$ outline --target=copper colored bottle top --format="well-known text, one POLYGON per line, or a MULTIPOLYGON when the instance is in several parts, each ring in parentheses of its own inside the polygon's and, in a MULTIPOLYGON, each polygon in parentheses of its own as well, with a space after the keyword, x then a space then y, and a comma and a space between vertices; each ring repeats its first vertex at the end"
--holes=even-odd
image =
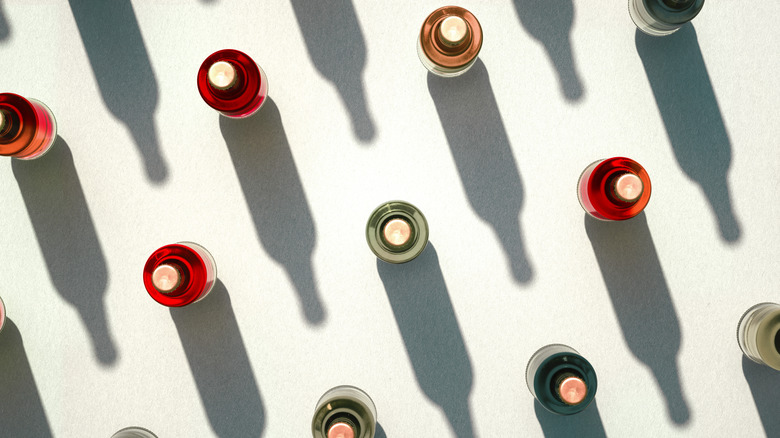
POLYGON ((457 69, 467 65, 477 57, 482 45, 482 29, 476 17, 466 9, 454 6, 448 6, 437 9, 429 15, 423 24, 420 33, 420 44, 424 53, 430 61, 444 68, 457 69))
POLYGON ((587 387, 584 381, 578 377, 574 376, 570 376, 561 381, 558 386, 558 394, 563 402, 570 405, 575 405, 581 403, 585 398, 588 392, 587 387))
POLYGON ((619 199, 625 202, 634 202, 639 199, 643 192, 643 184, 640 178, 635 174, 627 172, 617 178, 614 183, 614 193, 619 199))
POLYGON ((412 232, 410 224, 403 219, 395 218, 387 222, 384 227, 383 236, 388 243, 394 246, 404 246, 409 240, 412 232))
POLYGON ((355 434, 353 428, 349 424, 342 422, 338 422, 331 426, 328 432, 327 438, 355 438, 355 434))

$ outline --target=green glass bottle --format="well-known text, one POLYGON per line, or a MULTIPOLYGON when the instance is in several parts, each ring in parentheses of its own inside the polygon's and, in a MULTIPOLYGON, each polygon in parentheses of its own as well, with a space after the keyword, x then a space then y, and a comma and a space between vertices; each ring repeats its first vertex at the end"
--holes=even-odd
POLYGON ((768 366, 780 372, 780 304, 772 303, 761 303, 752 307, 745 312, 739 322, 737 330, 738 343, 745 356, 757 363, 768 366))
POLYGON ((398 264, 408 262, 417 257, 426 247, 429 235, 427 222, 423 214, 414 205, 401 201, 389 201, 378 206, 372 213, 367 223, 366 230, 366 239, 371 250, 378 258, 386 262, 398 264))
POLYGON ((338 438, 342 437, 355 438, 374 438, 376 431, 376 408, 370 397, 362 390, 353 386, 343 385, 328 390, 318 401, 312 421, 312 438, 338 438))
POLYGON ((690 21, 700 12, 704 4, 704 0, 629 0, 629 12, 632 19, 639 30, 649 35, 656 36, 663 36, 668 35, 678 30, 681 26, 690 21))

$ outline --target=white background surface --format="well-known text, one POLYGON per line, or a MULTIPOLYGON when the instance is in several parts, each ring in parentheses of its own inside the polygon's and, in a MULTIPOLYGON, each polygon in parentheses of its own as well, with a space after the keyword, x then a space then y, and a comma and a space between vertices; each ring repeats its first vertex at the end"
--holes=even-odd
POLYGON ((2 296, 13 324, 0 333, 2 436, 107 437, 128 424, 147 427, 162 437, 308 437, 315 402, 329 387, 348 383, 365 389, 376 402, 383 437, 493 437, 780 436, 777 410, 780 373, 744 361, 734 339, 738 318, 753 303, 778 300, 780 154, 778 147, 778 3, 708 2, 692 26, 664 39, 637 36, 624 1, 463 1, 483 25, 485 40, 478 64, 464 77, 445 81, 429 76, 417 58, 414 40, 426 15, 443 4, 429 1, 168 1, 0 0, 0 89, 43 100, 56 114, 61 140, 41 161, 0 161, 2 296), (525 364, 533 352, 547 343, 568 343, 593 363, 600 381, 595 403, 579 416, 560 418, 540 410, 524 384, 525 364), (573 190, 580 171, 594 160, 617 155, 633 157, 649 170, 654 192, 644 215, 623 224, 586 221, 573 190), (174 312, 148 297, 141 282, 142 266, 154 248, 185 239, 208 247, 217 261, 221 286, 205 301, 174 312), (222 120, 199 96, 194 78, 203 58, 221 48, 236 48, 252 56, 268 75, 272 102, 247 121, 222 120), (365 243, 364 225, 374 206, 395 198, 417 204, 430 222, 431 244, 415 262, 398 266, 379 264, 365 243))

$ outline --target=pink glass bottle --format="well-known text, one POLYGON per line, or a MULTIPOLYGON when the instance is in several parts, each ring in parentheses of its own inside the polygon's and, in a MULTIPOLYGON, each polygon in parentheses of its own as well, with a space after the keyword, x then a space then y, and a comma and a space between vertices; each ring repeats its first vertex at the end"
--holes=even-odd
POLYGON ((6 319, 6 311, 4 303, 1 298, 0 301, 0 332, 2 332, 6 319))
POLYGON ((170 307, 181 307, 198 301, 206 297, 213 288, 217 274, 215 261, 211 255, 204 247, 192 242, 181 242, 164 246, 153 252, 146 263, 143 273, 143 279, 146 290, 154 300, 163 305, 170 307))
POLYGON ((577 190, 579 201, 584 210, 594 218, 602 220, 627 220, 637 215, 647 206, 651 193, 651 184, 648 174, 640 164, 633 160, 623 157, 614 157, 594 162, 584 170, 580 177, 577 190))
POLYGON ((12 93, 0 93, 0 155, 4 155, 27 160, 39 157, 48 151, 56 139, 57 127, 56 121, 52 112, 45 104, 34 99, 28 99, 12 93))
POLYGON ((267 78, 263 70, 246 54, 237 50, 225 49, 213 53, 204 61, 199 70, 197 79, 199 92, 207 104, 227 117, 242 118, 250 116, 260 109, 265 102, 267 96, 268 86, 267 78))

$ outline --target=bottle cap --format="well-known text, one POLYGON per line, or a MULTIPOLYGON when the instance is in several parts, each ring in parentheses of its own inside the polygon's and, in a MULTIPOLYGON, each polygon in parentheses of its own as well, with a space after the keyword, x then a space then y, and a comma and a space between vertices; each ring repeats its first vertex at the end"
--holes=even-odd
POLYGON ((355 436, 354 430, 349 424, 342 422, 337 422, 331 426, 327 434, 327 438, 354 438, 355 436))
POLYGON ((235 67, 227 61, 218 61, 211 65, 208 71, 208 79, 211 86, 219 90, 225 90, 230 88, 236 83, 237 75, 235 67))
POLYGON ((394 246, 403 246, 410 240, 412 231, 410 224, 406 221, 399 218, 395 218, 386 223, 383 229, 383 236, 386 242, 394 246))
POLYGON ((152 275, 152 283, 157 290, 162 293, 169 293, 175 290, 181 284, 181 273, 173 266, 165 264, 162 264, 155 269, 152 275))

